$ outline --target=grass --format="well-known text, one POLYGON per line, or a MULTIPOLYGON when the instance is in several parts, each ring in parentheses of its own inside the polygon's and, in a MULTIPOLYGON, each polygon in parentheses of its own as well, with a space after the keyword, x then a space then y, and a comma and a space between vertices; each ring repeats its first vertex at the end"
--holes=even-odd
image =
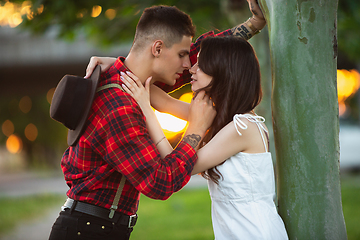
POLYGON ((37 195, 33 196, 21 197, 16 198, 12 197, 11 198, 7 197, 0 198, 0 236, 9 232, 20 222, 38 218, 42 216, 50 209, 56 206, 61 206, 64 201, 64 195, 46 194, 42 195, 37 195))
POLYGON ((131 240, 140 240, 144 239, 149 240, 169 240, 181 240, 185 239, 190 240, 214 239, 212 228, 210 210, 210 198, 207 188, 203 188, 199 189, 183 190, 175 194, 165 201, 154 200, 150 199, 145 196, 141 196, 138 213, 139 219, 131 236, 131 240))
MULTIPOLYGON (((141 195, 141 197, 138 214, 139 220, 131 236, 131 240, 161 240, 168 239, 175 240, 182 239, 192 240, 213 239, 210 211, 210 198, 206 187, 199 189, 185 189, 175 194, 166 201, 153 200, 141 195)), ((48 194, 44 195, 18 198, 0 198, 0 236, 14 228, 20 221, 40 217, 45 214, 47 210, 51 209, 63 203, 64 199, 63 195, 55 195, 48 194)), ((360 175, 347 175, 341 177, 343 210, 348 236, 348 240, 353 240, 360 239, 360 230, 359 226, 360 214, 360 175)))
POLYGON ((356 240, 360 239, 360 230, 359 226, 360 216, 360 175, 349 175, 343 177, 341 182, 342 194, 342 198, 343 212, 345 220, 347 233, 348 237, 348 240, 356 240))

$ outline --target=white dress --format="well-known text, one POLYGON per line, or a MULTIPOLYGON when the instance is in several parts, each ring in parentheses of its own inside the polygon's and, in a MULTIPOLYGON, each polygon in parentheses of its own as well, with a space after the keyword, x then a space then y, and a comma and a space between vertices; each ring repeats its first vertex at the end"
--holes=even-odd
POLYGON ((246 118, 250 121, 256 123, 262 136, 266 151, 263 153, 252 154, 240 152, 227 159, 224 164, 217 167, 223 178, 221 178, 218 185, 208 179, 208 184, 210 195, 212 202, 212 221, 215 238, 217 240, 223 240, 236 239, 249 240, 268 239, 277 240, 288 239, 284 224, 281 218, 278 214, 274 203, 275 191, 275 184, 273 164, 270 152, 267 152, 267 145, 265 141, 263 131, 266 131, 262 124, 265 120, 263 117, 246 114, 238 114, 233 117, 235 128, 241 136, 240 129, 247 129, 247 125, 240 118, 246 118))

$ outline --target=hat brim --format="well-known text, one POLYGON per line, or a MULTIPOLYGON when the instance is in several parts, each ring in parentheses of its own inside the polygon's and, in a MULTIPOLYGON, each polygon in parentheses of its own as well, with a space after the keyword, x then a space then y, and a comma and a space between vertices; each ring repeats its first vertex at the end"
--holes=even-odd
POLYGON ((85 79, 83 80, 91 81, 91 89, 89 101, 86 104, 85 108, 84 113, 81 117, 81 119, 78 124, 74 130, 69 129, 68 131, 67 142, 69 146, 75 146, 80 137, 84 131, 85 123, 89 115, 94 99, 96 92, 97 87, 98 85, 101 72, 101 68, 100 65, 97 65, 89 79, 85 79))

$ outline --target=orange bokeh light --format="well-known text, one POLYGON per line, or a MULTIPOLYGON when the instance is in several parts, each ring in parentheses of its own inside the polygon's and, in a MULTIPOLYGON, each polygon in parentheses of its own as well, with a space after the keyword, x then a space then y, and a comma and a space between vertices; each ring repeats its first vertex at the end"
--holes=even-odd
POLYGON ((93 6, 92 10, 91 17, 95 18, 99 16, 100 15, 102 11, 102 7, 98 5, 94 5, 96 6, 93 6))
POLYGON ((24 131, 25 136, 28 140, 33 141, 35 141, 38 135, 38 130, 36 126, 34 124, 30 123, 26 126, 26 127, 24 131))
POLYGON ((360 76, 359 72, 353 69, 352 70, 338 69, 337 72, 337 86, 338 94, 339 110, 339 114, 342 115, 346 112, 347 106, 346 108, 345 100, 354 95, 358 90, 360 86, 360 76))
POLYGON ((19 153, 22 149, 22 142, 21 138, 20 138, 14 134, 13 134, 9 136, 6 142, 6 147, 9 152, 14 154, 19 153))
POLYGON ((4 135, 8 137, 14 133, 14 125, 10 120, 6 120, 2 125, 2 131, 4 135))
MULTIPOLYGON (((172 115, 167 113, 162 113, 155 110, 155 113, 162 128, 166 137, 169 139, 184 131, 185 130, 187 125, 187 121, 183 120, 172 115)), ((192 98, 192 93, 184 93, 179 99, 179 100, 190 103, 192 98)))
POLYGON ((34 14, 40 14, 44 11, 44 6, 42 5, 37 9, 35 13, 32 10, 32 5, 31 1, 25 1, 20 4, 21 3, 14 3, 7 1, 3 4, 0 3, 0 26, 10 26, 11 28, 15 28, 23 22, 23 16, 27 16, 25 17, 30 20, 34 18, 34 14))

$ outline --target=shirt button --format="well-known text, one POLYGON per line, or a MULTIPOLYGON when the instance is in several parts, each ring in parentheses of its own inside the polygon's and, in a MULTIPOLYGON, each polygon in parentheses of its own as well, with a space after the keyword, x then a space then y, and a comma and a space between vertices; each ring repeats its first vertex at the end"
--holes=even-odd
POLYGON ((87 222, 87 225, 90 225, 90 222, 87 222))
POLYGON ((81 235, 81 233, 79 232, 76 234, 81 235))
POLYGON ((105 229, 105 226, 102 226, 102 229, 105 229))

